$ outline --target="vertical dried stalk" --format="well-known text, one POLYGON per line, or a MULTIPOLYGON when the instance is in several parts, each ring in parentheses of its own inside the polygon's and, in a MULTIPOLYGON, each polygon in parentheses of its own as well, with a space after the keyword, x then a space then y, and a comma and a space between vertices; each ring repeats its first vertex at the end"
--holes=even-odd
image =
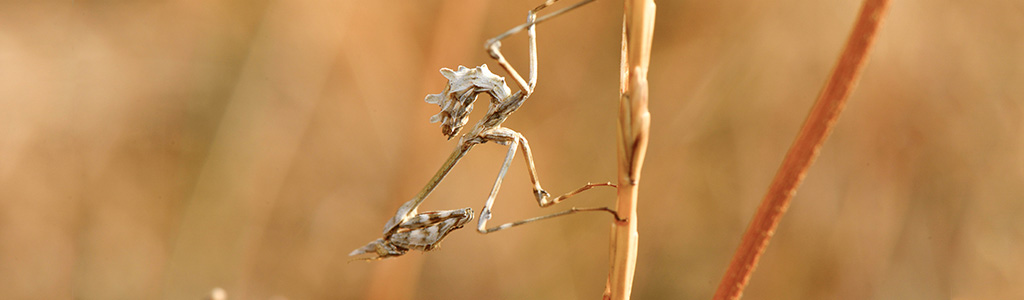
POLYGON ((626 0, 624 11, 622 53, 620 75, 620 104, 618 130, 618 182, 617 209, 619 215, 629 219, 613 225, 611 259, 609 274, 604 299, 629 299, 631 290, 637 252, 637 215, 636 211, 639 179, 648 142, 650 117, 648 107, 648 90, 647 77, 653 33, 656 6, 653 0, 626 0))
POLYGON ((713 299, 739 299, 760 257, 767 245, 803 178, 819 152, 821 146, 831 131, 858 79, 860 73, 864 67, 869 49, 873 42, 889 0, 865 0, 857 21, 837 64, 784 160, 773 181, 762 203, 749 226, 713 299))

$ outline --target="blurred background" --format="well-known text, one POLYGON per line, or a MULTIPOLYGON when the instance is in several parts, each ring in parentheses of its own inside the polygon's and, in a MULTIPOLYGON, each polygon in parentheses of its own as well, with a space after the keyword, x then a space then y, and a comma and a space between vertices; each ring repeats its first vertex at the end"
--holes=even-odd
MULTIPOLYGON (((416 193, 454 147, 428 119, 439 110, 421 99, 445 87, 438 68, 486 64, 499 69, 483 52, 483 41, 521 22, 538 1, 348 1, 344 0, 234 1, 79 1, 0 1, 0 299, 204 299, 216 286, 225 289, 229 299, 596 299, 602 294, 607 271, 610 219, 604 214, 579 214, 482 236, 467 228, 452 233, 436 251, 370 263, 350 260, 346 253, 376 238, 397 207, 416 193)), ((857 90, 791 206, 745 294, 745 299, 1007 299, 1024 297, 1024 33, 1024 1, 894 1, 857 90)), ((650 80, 652 135, 641 187, 639 210, 640 252, 633 291, 634 299, 706 299, 711 297, 749 220, 838 55, 860 5, 858 1, 661 1, 658 7, 650 80)), ((529 138, 544 188, 556 195, 591 181, 614 181, 622 2, 601 0, 539 26, 539 83, 535 95, 504 124, 529 138)), ((421 210, 481 208, 507 148, 488 143, 475 148, 428 199, 421 210)), ((536 208, 523 160, 517 156, 496 203, 494 222, 506 222, 556 211, 536 208)), ((526 39, 519 34, 504 42, 505 53, 519 68, 527 68, 526 39)), ((569 206, 612 205, 615 192, 598 189, 574 198, 569 206)), ((483 96, 471 124, 486 111, 483 96)))

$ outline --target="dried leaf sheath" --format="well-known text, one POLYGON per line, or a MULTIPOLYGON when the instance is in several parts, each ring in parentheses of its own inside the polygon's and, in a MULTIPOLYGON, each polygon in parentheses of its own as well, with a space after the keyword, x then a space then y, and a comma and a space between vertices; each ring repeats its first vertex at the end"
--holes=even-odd
POLYGON ((637 214, 638 186, 649 137, 650 115, 648 108, 648 92, 647 75, 652 44, 656 6, 653 0, 626 0, 624 9, 622 51, 620 74, 620 93, 618 127, 618 192, 616 210, 628 220, 613 225, 611 261, 604 299, 629 299, 635 270, 638 249, 637 214))

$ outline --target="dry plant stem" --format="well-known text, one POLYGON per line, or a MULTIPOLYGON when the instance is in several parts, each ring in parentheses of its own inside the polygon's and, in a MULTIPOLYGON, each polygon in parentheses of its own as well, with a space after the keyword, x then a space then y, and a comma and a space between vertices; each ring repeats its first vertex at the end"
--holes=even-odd
POLYGON ((617 212, 627 220, 613 224, 611 258, 608 279, 604 299, 629 299, 634 275, 638 241, 636 212, 639 180, 648 142, 650 118, 648 107, 648 89, 647 76, 653 35, 656 5, 652 0, 626 0, 624 10, 622 49, 620 76, 620 106, 618 122, 618 177, 617 212))
POLYGON ((779 223, 806 172, 818 154, 821 146, 831 131, 856 83, 865 64, 868 52, 873 42, 889 0, 865 0, 853 30, 836 66, 787 154, 759 208, 745 233, 728 269, 717 290, 714 299, 739 299, 758 261, 779 223))

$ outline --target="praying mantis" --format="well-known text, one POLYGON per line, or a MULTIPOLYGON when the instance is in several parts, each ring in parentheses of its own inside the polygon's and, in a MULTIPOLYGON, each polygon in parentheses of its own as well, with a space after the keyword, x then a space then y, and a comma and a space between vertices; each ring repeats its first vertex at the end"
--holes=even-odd
POLYGON ((534 195, 540 207, 547 207, 561 202, 579 193, 601 186, 617 187, 610 182, 590 183, 560 196, 549 198, 550 194, 541 187, 530 147, 525 137, 520 133, 500 125, 532 95, 537 81, 537 70, 536 25, 544 21, 594 1, 585 0, 542 17, 537 17, 538 12, 554 4, 558 0, 548 0, 528 12, 527 21, 487 41, 484 46, 487 52, 514 80, 519 90, 513 94, 503 78, 491 72, 485 64, 474 68, 459 66, 457 70, 442 68, 439 72, 449 81, 441 93, 426 95, 425 102, 440 105, 441 111, 430 119, 431 123, 440 123, 442 134, 449 139, 455 137, 468 122, 468 116, 478 95, 484 92, 491 97, 486 115, 474 126, 459 138, 458 144, 440 168, 415 197, 402 205, 383 228, 383 236, 351 252, 349 256, 372 254, 377 255, 364 260, 377 260, 404 255, 410 250, 429 251, 436 248, 443 239, 454 230, 461 228, 473 219, 474 211, 469 208, 418 213, 418 207, 466 154, 476 145, 491 142, 508 146, 508 151, 484 207, 480 213, 477 231, 485 234, 541 220, 587 211, 604 211, 610 213, 619 222, 626 221, 609 207, 581 208, 573 207, 565 211, 503 224, 488 229, 486 222, 492 218, 491 209, 503 179, 517 151, 520 147, 528 169, 534 195), (525 80, 505 58, 500 50, 501 40, 526 29, 529 42, 529 78, 525 80))

